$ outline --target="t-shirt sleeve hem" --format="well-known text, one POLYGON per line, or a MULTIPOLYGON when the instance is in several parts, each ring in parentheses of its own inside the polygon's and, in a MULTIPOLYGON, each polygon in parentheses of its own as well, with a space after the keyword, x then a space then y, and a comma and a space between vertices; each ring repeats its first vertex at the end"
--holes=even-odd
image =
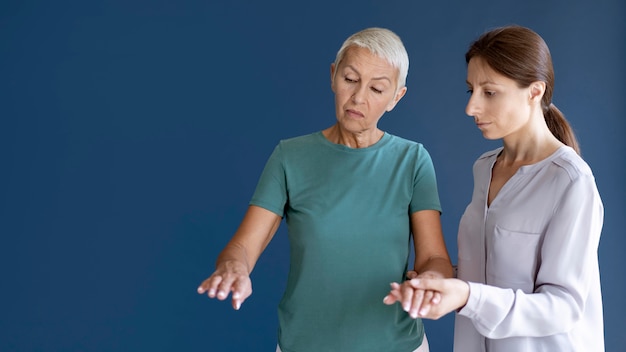
POLYGON ((440 205, 436 204, 433 204, 429 205, 422 205, 418 207, 416 207, 410 208, 410 213, 412 214, 419 211, 426 210, 434 210, 439 211, 440 215, 442 212, 442 208, 440 205))
POLYGON ((260 201, 254 199, 249 202, 249 205, 252 205, 260 207, 274 213, 282 218, 284 215, 284 210, 275 206, 272 205, 266 202, 260 201))

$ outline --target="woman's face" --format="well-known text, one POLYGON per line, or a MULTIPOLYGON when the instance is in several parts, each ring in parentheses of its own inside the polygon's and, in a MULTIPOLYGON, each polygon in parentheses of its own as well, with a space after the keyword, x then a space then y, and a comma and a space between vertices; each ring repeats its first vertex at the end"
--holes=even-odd
POLYGON ((339 125, 344 129, 353 133, 358 133, 375 129, 380 118, 387 111, 391 111, 406 92, 406 86, 397 90, 398 70, 385 60, 373 54, 367 49, 355 46, 348 48, 343 58, 337 66, 331 64, 331 83, 332 89, 335 94, 335 102, 336 114, 339 125))
POLYGON ((495 71, 480 57, 474 57, 469 61, 467 72, 467 79, 468 91, 471 95, 466 107, 466 114, 473 117, 476 124, 482 132, 484 137, 488 139, 499 139, 515 134, 523 134, 529 124, 531 113, 531 95, 530 88, 519 88, 515 81, 495 71))

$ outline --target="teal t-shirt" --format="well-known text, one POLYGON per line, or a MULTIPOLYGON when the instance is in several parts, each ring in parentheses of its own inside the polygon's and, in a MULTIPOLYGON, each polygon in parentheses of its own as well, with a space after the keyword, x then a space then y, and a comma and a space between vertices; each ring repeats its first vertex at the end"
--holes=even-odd
POLYGON ((355 149, 329 142, 320 131, 312 134, 281 141, 269 158, 250 203, 285 217, 290 245, 290 267, 286 289, 279 306, 279 344, 283 352, 351 352, 409 352, 420 346, 423 335, 423 322, 411 318, 398 304, 389 307, 381 302, 389 291, 391 282, 402 282, 407 269, 410 252, 410 213, 430 209, 441 211, 434 168, 429 154, 421 144, 385 133, 382 139, 370 147, 355 149))

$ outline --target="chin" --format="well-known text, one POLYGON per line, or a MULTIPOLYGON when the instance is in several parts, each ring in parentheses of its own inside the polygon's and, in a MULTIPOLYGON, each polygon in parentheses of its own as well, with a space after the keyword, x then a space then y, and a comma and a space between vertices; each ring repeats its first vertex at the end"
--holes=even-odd
POLYGON ((483 132, 483 137, 488 140, 497 140, 503 138, 500 136, 496 136, 489 134, 485 132, 483 132))
POLYGON ((342 129, 346 130, 351 132, 362 131, 364 128, 363 124, 359 121, 357 121, 349 119, 344 119, 346 120, 340 120, 339 123, 342 129))

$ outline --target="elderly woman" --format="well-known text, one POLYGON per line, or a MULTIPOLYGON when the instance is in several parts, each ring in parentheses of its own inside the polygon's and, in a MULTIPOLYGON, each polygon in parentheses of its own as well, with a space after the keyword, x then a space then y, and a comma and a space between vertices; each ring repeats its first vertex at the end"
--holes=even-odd
POLYGON ((388 29, 370 28, 354 34, 345 41, 330 68, 331 87, 335 95, 336 123, 325 130, 280 142, 267 162, 242 223, 232 239, 218 257, 215 272, 199 286, 198 292, 223 301, 232 292, 232 305, 236 310, 252 292, 250 274, 257 260, 275 233, 284 215, 291 248, 290 268, 286 290, 279 306, 279 352, 366 351, 406 352, 427 350, 422 323, 397 307, 384 305, 380 298, 388 291, 390 282, 404 280, 407 269, 414 270, 420 277, 443 278, 452 276, 452 269, 441 231, 440 206, 434 169, 428 153, 421 144, 400 138, 380 130, 376 125, 384 113, 393 109, 406 92, 405 81, 408 70, 408 55, 399 37, 388 29), (413 267, 409 269, 410 242, 412 234, 416 256, 413 267))

